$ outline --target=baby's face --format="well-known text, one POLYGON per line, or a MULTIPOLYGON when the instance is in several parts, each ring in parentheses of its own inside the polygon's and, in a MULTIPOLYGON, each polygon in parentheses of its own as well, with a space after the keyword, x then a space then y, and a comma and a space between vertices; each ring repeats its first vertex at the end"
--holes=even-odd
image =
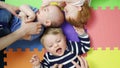
POLYGON ((74 5, 67 4, 64 9, 65 14, 65 18, 68 19, 69 18, 76 19, 77 17, 77 15, 80 10, 81 9, 76 6, 72 6, 74 5), (72 8, 72 9, 71 10, 71 8, 72 8))
MULTIPOLYGON (((61 18, 59 16, 62 12, 60 10, 57 6, 47 6, 40 8, 38 12, 36 13, 38 21, 39 21, 45 26, 47 26, 46 23, 47 20, 51 21, 56 21, 56 20, 60 21, 57 19, 61 18)), ((50 22, 52 23, 54 22, 50 22)), ((59 23, 58 22, 58 24, 59 24, 59 23)))
POLYGON ((66 49, 67 45, 66 46, 66 41, 65 37, 61 34, 54 35, 52 34, 48 34, 50 35, 46 35, 43 43, 46 50, 52 54, 53 55, 58 56, 62 56, 64 53, 66 49))

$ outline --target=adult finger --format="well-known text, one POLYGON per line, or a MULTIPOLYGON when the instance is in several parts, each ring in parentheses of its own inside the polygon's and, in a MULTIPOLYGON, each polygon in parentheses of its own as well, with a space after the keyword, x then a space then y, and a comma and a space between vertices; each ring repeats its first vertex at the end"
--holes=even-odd
POLYGON ((39 34, 41 31, 41 29, 38 29, 36 33, 39 34))
POLYGON ((60 64, 59 63, 58 68, 62 68, 63 66, 64 65, 60 64))
POLYGON ((88 64, 84 57, 81 56, 81 57, 84 62, 85 68, 88 68, 88 64))
POLYGON ((43 26, 39 23, 37 23, 37 27, 40 28, 43 26))
POLYGON ((54 68, 58 68, 58 64, 54 64, 53 67, 54 68))
POLYGON ((84 62, 81 57, 77 56, 79 61, 80 61, 81 67, 81 68, 84 67, 84 62))
POLYGON ((74 61, 71 62, 75 65, 76 68, 81 68, 80 65, 79 65, 74 61))

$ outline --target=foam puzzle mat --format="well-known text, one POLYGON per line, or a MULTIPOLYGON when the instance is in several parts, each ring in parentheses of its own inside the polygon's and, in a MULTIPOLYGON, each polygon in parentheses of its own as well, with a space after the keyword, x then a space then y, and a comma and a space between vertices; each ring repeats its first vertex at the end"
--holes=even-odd
MULTIPOLYGON (((86 58, 88 62, 89 66, 89 68, 120 68, 120 35, 120 26, 119 28, 120 22, 120 0, 92 0, 91 3, 91 18, 90 18, 86 27, 91 39, 91 44, 92 48, 91 49, 87 54, 86 58)), ((40 59, 42 59, 42 57, 45 51, 42 46, 38 39, 37 39, 33 41, 25 41, 21 40, 17 41, 7 48, 4 52, 5 55, 4 60, 5 63, 4 68, 32 68, 32 66, 29 62, 30 59, 33 54, 35 54, 39 55, 40 59)), ((11 5, 19 6, 23 4, 28 4, 33 6, 39 8, 41 4, 41 0, 18 0, 6 0, 6 3, 13 4, 11 5)))

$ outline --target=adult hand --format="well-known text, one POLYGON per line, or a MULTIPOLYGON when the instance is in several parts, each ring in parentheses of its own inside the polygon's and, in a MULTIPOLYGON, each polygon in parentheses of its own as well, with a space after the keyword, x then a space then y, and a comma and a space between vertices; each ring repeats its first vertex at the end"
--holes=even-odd
MULTIPOLYGON (((81 64, 81 66, 74 61, 71 62, 75 65, 76 68, 89 68, 88 65, 87 61, 85 60, 86 59, 81 56, 80 58, 78 55, 78 58, 81 64)), ((53 68, 62 68, 64 66, 61 64, 54 64, 53 68)))
POLYGON ((31 22, 35 19, 35 15, 28 15, 21 11, 18 15, 19 17, 19 19, 20 17, 23 22, 23 19, 25 23, 27 23, 31 22))
POLYGON ((25 18, 22 19, 21 29, 27 30, 25 31, 26 35, 39 34, 41 30, 42 26, 40 22, 31 22, 27 23, 25 22, 25 18))
POLYGON ((54 64, 52 68, 62 68, 64 66, 61 64, 54 64))
POLYGON ((24 33, 29 34, 39 34, 41 30, 42 25, 38 22, 34 22, 26 23, 22 22, 21 29, 26 29, 26 32, 24 33))
POLYGON ((21 11, 21 13, 20 11, 18 15, 20 19, 26 23, 28 21, 26 21, 27 19, 27 15, 25 13, 21 11))
POLYGON ((15 6, 9 5, 7 3, 6 8, 6 9, 14 15, 18 17, 17 12, 18 10, 19 12, 19 8, 15 6))
POLYGON ((26 19, 25 22, 31 22, 35 20, 36 16, 34 12, 30 7, 29 5, 21 5, 19 8, 21 12, 19 14, 20 19, 21 18, 25 18, 26 19))
POLYGON ((85 60, 86 59, 81 56, 80 58, 78 55, 78 58, 81 64, 81 66, 79 65, 74 61, 71 62, 75 65, 76 68, 89 68, 88 65, 87 61, 85 60))

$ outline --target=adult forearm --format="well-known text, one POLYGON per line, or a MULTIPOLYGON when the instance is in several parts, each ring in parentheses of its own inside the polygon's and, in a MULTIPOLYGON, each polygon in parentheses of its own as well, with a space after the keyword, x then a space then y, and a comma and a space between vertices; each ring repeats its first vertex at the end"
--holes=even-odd
POLYGON ((7 4, 4 2, 0 1, 0 8, 6 8, 8 4, 7 4))
POLYGON ((7 47, 13 43, 17 40, 24 36, 25 35, 23 31, 24 30, 18 30, 6 36, 0 38, 0 50, 1 50, 7 47))

